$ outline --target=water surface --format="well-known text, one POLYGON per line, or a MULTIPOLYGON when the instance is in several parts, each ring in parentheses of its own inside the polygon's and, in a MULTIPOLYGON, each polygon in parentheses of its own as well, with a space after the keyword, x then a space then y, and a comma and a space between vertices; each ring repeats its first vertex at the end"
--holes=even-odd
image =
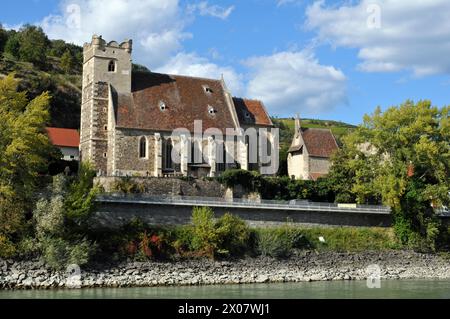
POLYGON ((381 281, 381 289, 368 289, 365 281, 346 281, 324 282, 296 283, 264 284, 206 286, 182 287, 121 288, 105 288, 70 290, 44 290, 12 291, 0 290, 0 299, 11 299, 15 298, 26 299, 157 299, 307 299, 311 298, 316 299, 358 299, 362 298, 377 299, 395 299, 400 298, 427 299, 431 298, 444 299, 450 299, 450 280, 399 280, 397 281, 381 281))

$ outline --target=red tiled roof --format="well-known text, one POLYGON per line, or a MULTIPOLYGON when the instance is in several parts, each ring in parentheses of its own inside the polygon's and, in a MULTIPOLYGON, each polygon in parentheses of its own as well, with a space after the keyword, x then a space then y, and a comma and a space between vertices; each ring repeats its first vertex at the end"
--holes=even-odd
POLYGON ((133 74, 132 95, 118 95, 117 127, 163 131, 172 131, 177 128, 186 128, 192 132, 194 128, 194 120, 203 120, 203 130, 210 128, 219 128, 225 135, 225 128, 236 128, 233 120, 232 111, 228 105, 224 89, 220 80, 215 80, 183 76, 152 73, 137 72, 133 74), (164 103, 166 110, 161 111, 160 103, 164 103), (214 108, 215 113, 210 115, 209 108, 214 108), (206 87, 213 92, 205 92, 206 87))
POLYGON ((237 114, 241 125, 253 125, 274 126, 262 102, 257 100, 244 99, 234 97, 233 101, 235 105, 237 114))
POLYGON ((306 128, 308 129, 302 129, 302 136, 307 149, 310 156, 314 156, 318 157, 329 158, 338 148, 336 141, 330 129, 306 128))
POLYGON ((63 147, 69 147, 78 148, 80 143, 80 139, 79 134, 77 130, 73 129, 53 128, 50 127, 46 128, 48 135, 49 138, 53 145, 63 147))

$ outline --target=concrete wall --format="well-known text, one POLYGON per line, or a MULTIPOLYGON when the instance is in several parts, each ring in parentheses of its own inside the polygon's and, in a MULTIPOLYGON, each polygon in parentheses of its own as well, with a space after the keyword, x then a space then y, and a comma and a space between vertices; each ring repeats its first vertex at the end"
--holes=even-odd
MULTIPOLYGON (((323 212, 289 211, 265 209, 235 208, 237 207, 227 208, 217 207, 213 209, 217 218, 228 212, 234 214, 242 218, 252 227, 273 227, 282 225, 288 222, 297 225, 306 225, 311 226, 315 225, 328 226, 362 226, 366 227, 373 226, 388 227, 392 224, 391 215, 363 213, 323 212)), ((193 207, 189 206, 163 205, 156 205, 129 203, 99 203, 95 217, 95 227, 118 227, 126 223, 134 218, 138 218, 152 225, 177 225, 190 223, 193 207)))

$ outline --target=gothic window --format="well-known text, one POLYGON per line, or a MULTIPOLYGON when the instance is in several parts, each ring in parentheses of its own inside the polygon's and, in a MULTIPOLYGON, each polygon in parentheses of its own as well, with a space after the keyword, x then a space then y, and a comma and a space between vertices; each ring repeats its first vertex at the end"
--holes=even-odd
POLYGON ((173 140, 169 139, 163 142, 163 169, 169 170, 174 168, 173 165, 172 156, 172 152, 173 148, 172 141, 173 140))
POLYGON ((115 61, 111 60, 108 65, 108 72, 115 72, 116 66, 115 61))
POLYGON ((142 158, 147 158, 147 139, 145 137, 141 137, 140 139, 139 148, 139 156, 142 160, 142 158))

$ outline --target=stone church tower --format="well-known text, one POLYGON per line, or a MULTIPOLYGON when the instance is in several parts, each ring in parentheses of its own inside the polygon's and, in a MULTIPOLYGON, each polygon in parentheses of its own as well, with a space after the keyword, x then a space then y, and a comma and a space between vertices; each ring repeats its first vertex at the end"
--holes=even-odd
POLYGON ((114 129, 110 127, 111 123, 108 119, 113 111, 110 97, 119 94, 131 94, 131 89, 132 61, 131 57, 132 49, 132 41, 130 40, 120 44, 114 41, 108 43, 99 36, 93 35, 91 43, 84 44, 84 57, 82 91, 81 121, 80 138, 80 156, 84 162, 91 162, 96 170, 103 173, 107 172, 108 164, 108 158, 110 158, 112 149, 108 147, 108 141, 114 129))

